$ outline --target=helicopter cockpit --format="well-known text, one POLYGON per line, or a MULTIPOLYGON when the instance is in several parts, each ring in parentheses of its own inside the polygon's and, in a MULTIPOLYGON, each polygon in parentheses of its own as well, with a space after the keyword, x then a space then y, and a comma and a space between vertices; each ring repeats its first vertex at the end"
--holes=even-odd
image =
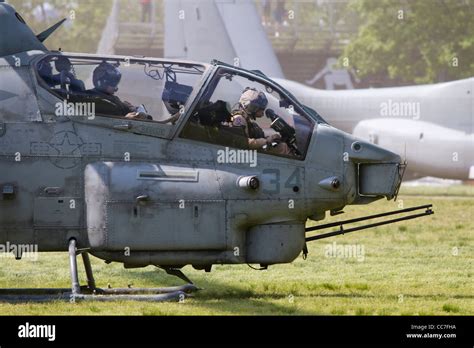
MULTIPOLYGON (((170 126, 170 134, 177 122, 184 113, 186 105, 194 89, 200 87, 206 66, 185 62, 173 62, 154 60, 79 56, 56 54, 48 54, 36 63, 36 71, 40 85, 61 100, 74 105, 84 104, 90 105, 94 115, 100 116, 152 122, 170 126)), ((282 88, 251 73, 222 66, 218 67, 193 108, 190 116, 181 132, 179 137, 218 145, 246 149, 255 149, 259 152, 301 160, 305 158, 315 122, 298 103, 291 100, 282 88), (245 89, 250 89, 261 92, 265 97, 266 103, 259 117, 247 120, 247 126, 241 127, 232 121, 239 109, 239 101, 245 89), (260 138, 257 142, 261 144, 264 139, 274 139, 257 148, 250 146, 250 138, 260 138), (256 132, 258 136, 249 134, 249 126, 256 132)))
MULTIPOLYGON (((217 71, 191 115, 181 134, 181 137, 214 144, 245 149, 255 149, 260 152, 285 157, 303 160, 310 142, 315 121, 307 117, 303 111, 285 95, 284 91, 266 81, 236 70, 220 67, 217 71), (262 93, 266 102, 258 117, 246 117, 246 124, 243 128, 235 120, 235 116, 242 114, 240 102, 243 93, 250 89, 262 93), (264 145, 256 148, 249 138, 258 138, 263 139, 276 139, 268 142, 264 145), (279 151, 280 143, 284 143, 285 151, 279 151), (254 130, 249 134, 249 127, 254 130)), ((265 140, 258 140, 259 145, 265 140)))
POLYGON ((38 62, 36 66, 40 84, 61 99, 73 103, 89 103, 94 106, 95 115, 109 117, 121 117, 146 121, 174 124, 179 117, 180 109, 184 107, 195 86, 200 81, 205 68, 200 65, 169 62, 123 59, 78 57, 53 54, 45 57, 38 62))

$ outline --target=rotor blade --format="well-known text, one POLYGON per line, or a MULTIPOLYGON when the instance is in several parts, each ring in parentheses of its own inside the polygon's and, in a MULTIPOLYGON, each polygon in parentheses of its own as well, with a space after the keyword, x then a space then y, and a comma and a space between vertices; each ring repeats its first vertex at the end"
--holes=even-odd
POLYGON ((64 18, 49 28, 42 32, 36 36, 40 42, 44 42, 59 26, 61 26, 64 21, 66 21, 66 18, 64 18))

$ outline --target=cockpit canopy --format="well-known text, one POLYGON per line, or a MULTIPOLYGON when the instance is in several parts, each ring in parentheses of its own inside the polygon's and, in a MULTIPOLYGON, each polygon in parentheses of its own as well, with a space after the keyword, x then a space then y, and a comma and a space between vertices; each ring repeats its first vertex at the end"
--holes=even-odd
POLYGON ((198 102, 180 136, 186 138, 226 146, 247 149, 255 149, 259 152, 301 160, 305 157, 311 138, 315 121, 307 116, 301 106, 287 97, 284 90, 264 79, 233 68, 219 67, 217 71, 198 102), (251 89, 255 94, 266 100, 265 105, 261 105, 261 110, 255 115, 248 114, 242 104, 242 95, 251 89))
POLYGON ((305 158, 315 124, 320 121, 294 99, 289 93, 263 75, 223 65, 217 65, 210 80, 203 80, 207 67, 203 65, 186 62, 176 62, 156 60, 79 56, 56 54, 48 54, 37 62, 36 69, 39 82, 43 87, 63 101, 76 105, 85 104, 93 106, 94 115, 160 123, 163 127, 170 126, 168 134, 172 134, 175 125, 179 126, 178 120, 186 122, 179 135, 182 138, 217 145, 256 150, 268 154, 301 160, 305 158), (242 98, 244 91, 252 91, 266 102, 253 114, 247 114, 243 107, 242 98), (200 100, 191 101, 190 97, 197 87, 201 89, 196 95, 200 100), (187 115, 188 120, 182 120, 183 115, 187 115))
POLYGON ((52 54, 45 57, 37 63, 37 73, 41 80, 41 84, 61 99, 67 100, 74 103, 90 103, 94 105, 95 113, 100 116, 123 117, 130 113, 139 112, 147 116, 143 119, 150 121, 165 121, 178 112, 187 102, 194 88, 200 82, 205 66, 192 64, 128 59, 120 58, 95 58, 66 56, 58 54, 52 54))

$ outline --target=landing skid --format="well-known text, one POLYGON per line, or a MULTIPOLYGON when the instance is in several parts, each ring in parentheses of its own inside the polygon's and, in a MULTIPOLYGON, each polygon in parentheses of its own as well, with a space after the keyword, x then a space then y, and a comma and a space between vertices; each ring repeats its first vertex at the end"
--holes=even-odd
POLYGON ((146 301, 151 302, 174 301, 182 301, 191 293, 199 289, 179 270, 175 269, 164 269, 168 274, 176 276, 187 281, 189 284, 174 287, 154 288, 112 288, 104 289, 96 287, 88 252, 77 250, 75 238, 69 241, 69 254, 71 281, 71 289, 63 288, 49 288, 29 289, 25 288, 5 289, 0 289, 0 301, 5 302, 44 302, 56 300, 66 300, 71 302, 82 301, 94 301, 107 302, 121 300, 146 301), (77 261, 77 256, 81 254, 87 276, 87 286, 81 286, 78 278, 77 261))

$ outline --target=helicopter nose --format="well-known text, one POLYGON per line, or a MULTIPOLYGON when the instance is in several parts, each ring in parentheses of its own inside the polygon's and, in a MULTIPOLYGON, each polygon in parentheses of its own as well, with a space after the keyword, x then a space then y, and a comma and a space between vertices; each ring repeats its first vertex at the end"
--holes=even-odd
POLYGON ((349 137, 346 149, 348 152, 350 160, 354 164, 357 181, 358 192, 357 193, 359 197, 367 197, 378 198, 385 197, 390 200, 396 197, 404 174, 405 166, 399 155, 371 143, 351 137, 349 137))
MULTIPOLYGON (((324 199, 326 206, 330 201, 333 209, 339 209, 348 204, 366 204, 382 198, 392 199, 397 196, 404 170, 404 165, 398 155, 379 146, 357 138, 349 134, 328 125, 320 124, 315 131, 314 141, 311 148, 311 159, 306 166, 305 174, 308 179, 305 189, 308 195, 317 197, 316 201, 324 199)), ((314 210, 320 209, 314 205, 314 210)))
POLYGON ((386 162, 395 163, 393 162, 401 163, 401 159, 399 155, 372 143, 351 136, 347 138, 349 145, 347 150, 349 151, 351 159, 356 162, 377 163, 381 163, 386 162))

